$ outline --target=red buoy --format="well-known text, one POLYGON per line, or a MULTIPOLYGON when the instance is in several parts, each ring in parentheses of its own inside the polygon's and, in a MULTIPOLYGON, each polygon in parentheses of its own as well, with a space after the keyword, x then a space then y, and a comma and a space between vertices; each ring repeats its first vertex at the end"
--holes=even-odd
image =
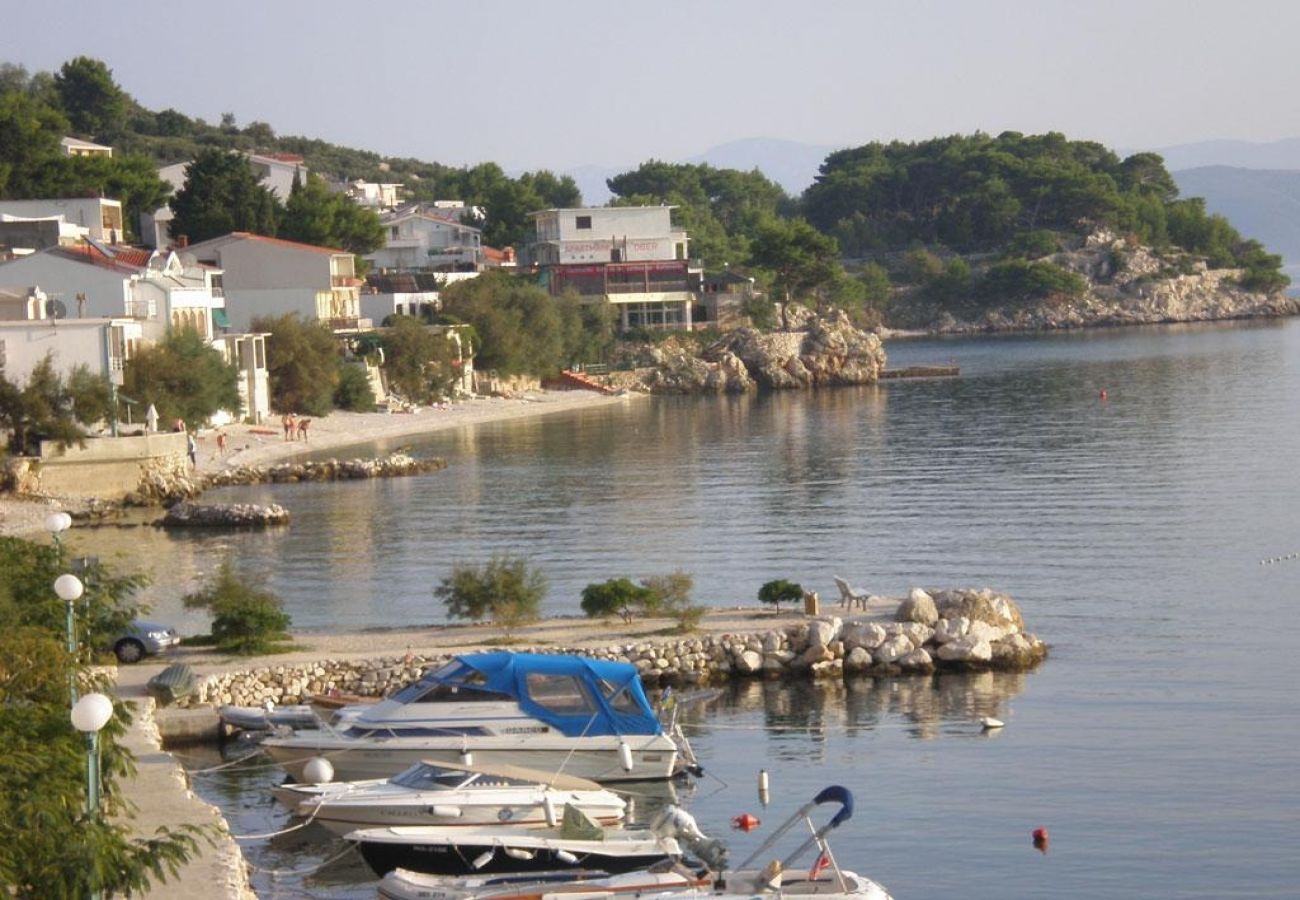
POLYGON ((1040 827, 1035 829, 1032 833, 1033 846, 1045 855, 1048 851, 1049 839, 1049 834, 1046 828, 1040 827))
POLYGON ((1102 388, 1099 394, 1099 398, 1104 401, 1108 399, 1108 394, 1105 388, 1102 388))
POLYGON ((731 822, 733 828, 746 832, 752 831, 761 824, 760 820, 748 812, 734 817, 731 822))

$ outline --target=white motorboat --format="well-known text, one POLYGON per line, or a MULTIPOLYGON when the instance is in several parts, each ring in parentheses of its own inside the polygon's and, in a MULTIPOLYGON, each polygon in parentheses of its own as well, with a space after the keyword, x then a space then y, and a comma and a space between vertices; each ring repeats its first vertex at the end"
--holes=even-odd
POLYGON ((532 876, 484 876, 454 877, 425 874, 398 867, 382 879, 378 895, 386 900, 707 900, 757 900, 761 897, 815 897, 821 900, 891 900, 889 893, 878 882, 840 867, 827 842, 828 833, 852 817, 853 795, 842 786, 830 786, 798 810, 735 870, 727 871, 711 859, 698 868, 675 858, 643 870, 611 875, 590 871, 536 873, 532 876), (752 867, 795 825, 806 822, 811 836, 783 858, 771 860, 761 869, 752 867), (840 810, 821 828, 814 826, 808 814, 821 803, 840 803, 840 810), (793 868, 802 857, 805 865, 811 855, 811 868, 793 868))
POLYGON ((683 854, 678 837, 698 842, 704 839, 690 815, 675 807, 664 811, 649 828, 604 828, 573 807, 565 807, 561 824, 555 828, 529 829, 494 827, 399 826, 356 830, 345 837, 356 844, 367 864, 381 877, 398 867, 419 872, 450 874, 471 874, 475 872, 509 872, 552 871, 567 867, 611 873, 638 870, 683 854))
POLYGON ((297 780, 304 780, 304 768, 316 757, 329 761, 338 780, 350 781, 389 777, 420 761, 522 766, 548 772, 561 772, 597 781, 667 779, 693 760, 679 731, 675 740, 666 733, 648 703, 635 665, 571 656, 494 652, 462 655, 384 700, 357 711, 345 708, 337 725, 295 730, 265 738, 261 746, 297 780))
POLYGON ((565 805, 576 807, 601 825, 615 825, 623 820, 627 806, 623 799, 594 782, 572 776, 550 774, 513 766, 462 766, 457 764, 421 762, 390 779, 308 785, 288 784, 273 788, 273 795, 291 811, 342 835, 366 827, 393 825, 444 825, 464 828, 490 825, 537 828, 557 825, 565 805))

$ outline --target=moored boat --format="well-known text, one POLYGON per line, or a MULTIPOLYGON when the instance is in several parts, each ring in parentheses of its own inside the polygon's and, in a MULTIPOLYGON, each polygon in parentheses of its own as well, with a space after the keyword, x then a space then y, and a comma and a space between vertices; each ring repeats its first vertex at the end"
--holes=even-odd
POLYGON ((570 774, 598 781, 669 779, 691 760, 682 760, 677 740, 667 734, 648 703, 635 665, 574 656, 492 652, 461 655, 385 700, 362 709, 348 707, 341 711, 338 723, 269 736, 262 745, 296 780, 303 780, 306 764, 319 757, 329 761, 338 780, 350 781, 389 777, 419 761, 524 765, 537 770, 570 774))
POLYGON ((455 764, 421 762, 390 779, 309 785, 288 784, 273 788, 273 795, 295 815, 305 817, 341 835, 361 828, 394 825, 444 825, 464 828, 492 825, 531 829, 557 825, 565 806, 574 806, 601 825, 618 824, 625 815, 626 801, 592 781, 565 775, 555 775, 513 766, 463 766, 455 764))
POLYGON ((514 872, 551 871, 569 868, 617 873, 642 869, 683 854, 677 837, 688 836, 695 841, 703 838, 691 817, 675 807, 662 813, 650 828, 604 828, 573 807, 565 807, 561 824, 556 828, 528 829, 493 827, 402 826, 362 829, 346 834, 346 838, 356 844, 367 864, 380 876, 400 867, 418 872, 448 874, 471 874, 475 872, 514 872))
POLYGON ((828 834, 852 817, 853 794, 842 786, 830 786, 801 807, 735 870, 727 870, 713 858, 702 867, 689 866, 674 858, 641 870, 606 876, 589 871, 539 873, 535 878, 478 876, 454 877, 425 874, 399 868, 388 873, 381 882, 378 896, 391 900, 613 900, 756 900, 760 897, 816 897, 822 900, 892 900, 884 887, 870 878, 840 867, 828 843, 828 834), (784 857, 771 859, 761 869, 753 867, 789 830, 803 821, 811 833, 798 847, 784 857), (822 803, 838 803, 840 808, 826 824, 817 828, 808 815, 822 803))

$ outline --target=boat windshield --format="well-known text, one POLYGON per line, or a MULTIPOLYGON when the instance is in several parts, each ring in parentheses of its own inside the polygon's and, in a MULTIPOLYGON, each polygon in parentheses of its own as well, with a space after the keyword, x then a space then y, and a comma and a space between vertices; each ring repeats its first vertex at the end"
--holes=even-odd
POLYGON ((591 714, 597 711, 583 684, 578 678, 570 675, 559 675, 531 672, 526 675, 527 692, 532 701, 550 712, 561 715, 591 714))
POLYGON ((615 684, 605 679, 597 679, 598 688, 613 711, 634 714, 639 714, 641 711, 630 691, 615 684))
POLYGON ((402 704, 448 702, 508 702, 514 700, 510 695, 485 688, 487 678, 476 670, 457 661, 453 661, 435 672, 395 693, 390 699, 402 704))
POLYGON ((424 764, 418 764, 390 779, 392 784, 416 790, 445 790, 457 788, 477 774, 444 769, 424 764))

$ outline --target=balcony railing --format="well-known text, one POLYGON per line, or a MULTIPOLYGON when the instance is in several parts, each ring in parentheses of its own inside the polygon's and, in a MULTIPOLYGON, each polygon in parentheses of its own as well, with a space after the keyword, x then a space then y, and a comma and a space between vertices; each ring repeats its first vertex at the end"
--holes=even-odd
POLYGON ((148 319, 156 316, 156 305, 149 301, 126 301, 124 313, 127 317, 137 319, 148 319))

